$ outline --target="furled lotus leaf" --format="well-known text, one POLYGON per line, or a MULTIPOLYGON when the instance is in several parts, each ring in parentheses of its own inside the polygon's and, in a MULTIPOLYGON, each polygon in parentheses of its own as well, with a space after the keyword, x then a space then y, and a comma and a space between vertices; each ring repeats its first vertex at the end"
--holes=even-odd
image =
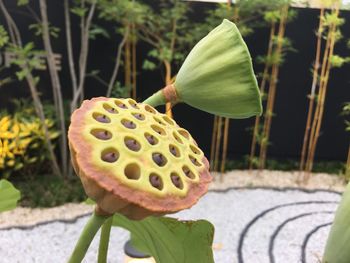
POLYGON ((350 263, 350 183, 349 183, 343 195, 335 216, 327 242, 322 263, 350 263))
POLYGON ((160 113, 150 106, 143 103, 137 103, 131 99, 119 99, 100 97, 84 101, 81 107, 72 114, 68 135, 73 165, 77 174, 79 175, 87 195, 96 202, 100 210, 109 214, 118 212, 132 219, 141 219, 149 215, 160 215, 174 212, 193 206, 207 190, 211 177, 208 170, 208 162, 204 155, 188 132, 177 125, 175 121, 164 114, 160 113))
POLYGON ((163 104, 167 101, 178 102, 183 102, 201 110, 221 116, 233 118, 246 118, 252 116, 261 114, 262 109, 260 96, 252 66, 251 58, 247 47, 235 24, 225 19, 219 26, 212 30, 209 34, 196 44, 184 62, 178 73, 174 84, 156 93, 144 102, 154 106, 163 104))

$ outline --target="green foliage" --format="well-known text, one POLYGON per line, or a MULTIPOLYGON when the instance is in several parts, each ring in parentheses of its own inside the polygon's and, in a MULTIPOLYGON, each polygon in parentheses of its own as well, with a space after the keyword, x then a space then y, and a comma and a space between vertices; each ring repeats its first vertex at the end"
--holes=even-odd
POLYGON ((0 212, 2 212, 14 209, 17 205, 18 200, 19 200, 21 195, 19 191, 9 182, 6 180, 2 179, 1 181, 0 179, 0 212))
POLYGON ((29 0, 17 0, 17 5, 20 6, 24 6, 29 4, 29 0))
POLYGON ((144 65, 144 69, 154 69, 158 62, 168 62, 172 65, 178 65, 185 59, 186 51, 190 49, 198 39, 193 32, 196 27, 189 19, 188 16, 191 11, 189 7, 189 4, 178 0, 164 1, 166 0, 160 0, 154 8, 149 10, 147 14, 147 19, 144 24, 138 26, 138 37, 152 46, 154 48, 148 54, 148 60, 144 65))
MULTIPOLYGON (((16 45, 11 45, 8 49, 8 51, 13 52, 15 56, 15 59, 11 62, 15 65, 19 66, 19 70, 16 73, 16 75, 19 80, 23 80, 26 76, 34 70, 36 69, 40 70, 44 70, 46 69, 46 65, 44 60, 40 58, 40 55, 44 54, 44 52, 39 50, 34 49, 34 44, 33 42, 29 42, 22 47, 14 46, 16 45)), ((38 82, 40 78, 36 78, 35 81, 38 82)))
POLYGON ((109 39, 110 37, 110 35, 107 30, 106 30, 102 27, 98 25, 94 24, 93 23, 89 32, 89 38, 95 40, 97 36, 98 37, 101 36, 106 38, 109 39))
MULTIPOLYGON (((29 25, 29 29, 34 31, 34 34, 37 36, 42 36, 43 32, 43 28, 41 23, 36 23, 38 24, 33 24, 29 25)), ((58 38, 59 36, 60 28, 53 26, 49 24, 49 34, 54 38, 58 38)))
POLYGON ((22 196, 20 203, 21 206, 34 208, 37 207, 52 207, 61 205, 72 202, 81 202, 86 199, 86 195, 80 181, 79 177, 75 176, 71 178, 67 179, 62 179, 56 176, 40 174, 31 178, 22 178, 21 180, 17 180, 17 178, 14 178, 16 185, 21 192, 22 196))
POLYGON ((206 263, 210 263, 214 262, 213 258, 212 245, 214 233, 214 228, 212 224, 205 220, 193 221, 179 221, 175 219, 166 217, 149 217, 140 221, 129 220, 122 215, 116 214, 113 219, 113 225, 125 228, 131 232, 131 242, 138 250, 153 256, 157 262, 178 263, 176 262, 189 263, 197 262, 206 263))
POLYGON ((7 32, 3 26, 1 24, 0 27, 0 48, 4 47, 8 42, 9 41, 9 37, 7 32))
POLYGON ((345 58, 338 55, 333 55, 330 59, 331 66, 334 68, 338 68, 342 67, 345 63, 349 63, 350 61, 350 57, 345 57, 345 58))
POLYGON ((131 86, 123 86, 118 80, 115 84, 114 88, 113 88, 111 93, 111 97, 120 98, 128 98, 131 90, 131 86))
POLYGON ((116 22, 123 27, 128 26, 133 23, 137 26, 142 25, 146 22, 147 18, 147 14, 148 14, 150 10, 148 6, 144 4, 139 1, 121 0, 101 0, 97 2, 97 7, 99 10, 99 17, 104 19, 110 21, 116 22))
MULTIPOLYGON (((3 177, 7 178, 16 173, 21 174, 29 175, 34 173, 40 171, 40 166, 47 160, 48 156, 44 136, 43 125, 36 114, 33 106, 27 101, 15 101, 15 110, 13 114, 6 111, 0 112, 0 171, 3 177)), ((46 106, 45 110, 47 113, 46 125, 48 126, 50 139, 54 141, 59 136, 59 132, 55 128, 55 120, 52 114, 53 110, 49 110, 51 107, 46 106)))

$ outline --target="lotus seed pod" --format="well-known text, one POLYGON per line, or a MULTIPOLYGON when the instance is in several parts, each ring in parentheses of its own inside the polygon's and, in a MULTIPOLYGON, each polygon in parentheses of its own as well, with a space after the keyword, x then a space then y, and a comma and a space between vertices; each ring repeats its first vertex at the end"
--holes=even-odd
POLYGON ((84 101, 81 107, 72 114, 68 135, 73 166, 82 183, 87 195, 97 203, 97 209, 99 213, 113 214, 118 212, 132 219, 142 219, 150 215, 159 215, 176 212, 190 207, 196 203, 201 196, 207 192, 208 185, 212 179, 210 175, 208 161, 188 131, 178 126, 175 121, 164 114, 160 113, 152 107, 143 103, 137 103, 131 99, 119 99, 100 97, 84 101))
POLYGON ((221 24, 214 29, 205 37, 196 44, 187 57, 180 69, 177 75, 174 83, 157 92, 145 101, 145 103, 155 106, 163 104, 167 102, 183 102, 189 105, 207 112, 220 116, 239 119, 261 114, 262 110, 260 95, 253 69, 249 51, 240 33, 235 24, 225 19, 221 24))

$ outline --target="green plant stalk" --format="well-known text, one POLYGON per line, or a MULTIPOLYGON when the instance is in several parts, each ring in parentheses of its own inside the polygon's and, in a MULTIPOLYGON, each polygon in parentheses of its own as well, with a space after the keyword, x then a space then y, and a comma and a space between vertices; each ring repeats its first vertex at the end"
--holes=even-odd
POLYGON ((106 263, 107 261, 108 248, 110 236, 110 233, 113 220, 113 217, 110 217, 110 218, 106 220, 102 227, 100 239, 98 257, 98 263, 106 263))
POLYGON ((102 216, 98 215, 94 212, 91 217, 86 224, 81 234, 72 254, 71 255, 68 261, 68 263, 79 263, 83 260, 88 249, 91 243, 97 232, 105 221, 108 219, 108 216, 102 216))

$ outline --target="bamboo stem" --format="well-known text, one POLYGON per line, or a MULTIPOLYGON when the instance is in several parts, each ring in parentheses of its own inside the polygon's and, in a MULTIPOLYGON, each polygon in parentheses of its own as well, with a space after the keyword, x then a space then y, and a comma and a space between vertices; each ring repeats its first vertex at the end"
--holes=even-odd
POLYGON ((223 182, 223 174, 225 171, 225 166, 227 154, 228 139, 230 119, 229 118, 225 118, 224 126, 224 130, 223 147, 222 158, 220 172, 221 172, 220 181, 221 182, 223 182))
POLYGON ((212 170, 214 167, 215 150, 216 148, 216 139, 218 128, 218 116, 215 115, 214 118, 213 125, 212 138, 211 143, 211 147, 210 152, 211 150, 210 157, 210 166, 212 170))
POLYGON ((324 15, 324 8, 321 8, 320 10, 319 27, 318 25, 317 38, 316 51, 314 67, 313 72, 313 77, 310 95, 309 100, 309 105, 307 119, 306 126, 304 134, 302 149, 301 154, 300 165, 299 167, 300 171, 304 170, 307 146, 307 144, 309 140, 311 125, 311 120, 313 115, 313 111, 315 99, 315 95, 318 79, 318 73, 320 65, 320 61, 322 38, 323 19, 324 15))
MULTIPOLYGON (((314 158, 317 145, 321 127, 323 118, 324 110, 324 106, 326 98, 326 94, 328 86, 328 82, 331 68, 331 58, 333 55, 335 43, 336 39, 335 40, 336 25, 335 23, 331 25, 331 30, 330 28, 331 34, 331 38, 330 49, 326 67, 325 76, 323 82, 323 87, 319 102, 320 104, 320 109, 315 133, 314 140, 311 150, 310 161, 308 169, 308 173, 312 171, 314 158)), ((338 18, 339 11, 339 7, 338 6, 334 12, 338 18)))
POLYGON ((137 43, 136 38, 136 34, 135 25, 133 22, 132 27, 133 33, 132 33, 134 38, 132 42, 132 92, 132 98, 136 100, 137 96, 137 58, 136 45, 137 43))
POLYGON ((222 120, 223 118, 219 116, 218 119, 217 129, 216 144, 215 154, 214 161, 214 171, 218 171, 219 156, 221 144, 221 140, 222 126, 222 120))
MULTIPOLYGON (((271 55, 273 46, 273 39, 275 35, 275 23, 271 23, 270 36, 268 45, 267 58, 264 69, 263 74, 262 80, 260 86, 260 94, 264 94, 267 81, 268 77, 268 71, 270 67, 268 60, 268 59, 271 55)), ((259 131, 260 120, 260 116, 256 116, 252 138, 251 148, 249 162, 249 170, 253 170, 253 160, 255 156, 257 138, 259 131)))
MULTIPOLYGON (((313 163, 316 149, 323 118, 324 108, 328 83, 331 67, 331 58, 333 55, 334 48, 336 40, 335 34, 336 30, 336 23, 332 23, 329 28, 327 38, 326 49, 324 53, 324 57, 322 67, 320 82, 319 97, 317 103, 317 107, 315 115, 313 122, 312 132, 310 137, 312 136, 312 140, 310 139, 308 157, 307 161, 306 170, 308 174, 306 179, 307 181, 309 177, 313 167, 313 163)), ((339 6, 333 11, 337 18, 339 14, 339 6)))
MULTIPOLYGON (((265 168, 267 149, 270 133, 273 114, 273 111, 276 91, 278 75, 279 71, 279 65, 277 61, 272 67, 271 77, 270 82, 267 103, 264 125, 262 136, 262 141, 260 149, 259 162, 259 168, 260 170, 265 168)), ((277 44, 276 48, 274 52, 279 57, 282 53, 283 43, 283 39, 285 31, 288 15, 288 10, 289 6, 285 5, 281 11, 281 15, 277 37, 277 44)))

